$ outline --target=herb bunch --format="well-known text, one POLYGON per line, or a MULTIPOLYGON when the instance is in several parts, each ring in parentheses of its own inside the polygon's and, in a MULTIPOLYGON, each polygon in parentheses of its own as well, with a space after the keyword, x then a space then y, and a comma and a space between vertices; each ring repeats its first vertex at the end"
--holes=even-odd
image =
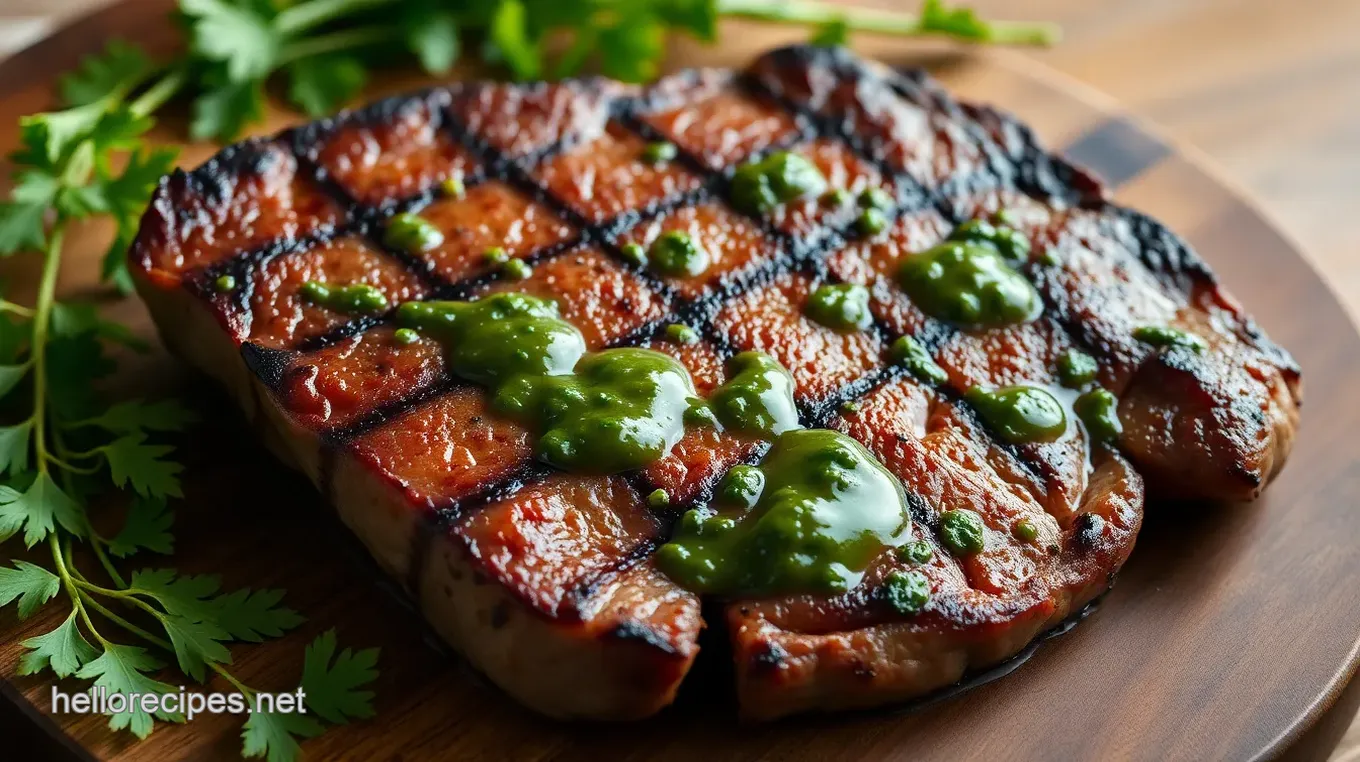
MULTIPOLYGON (((174 164, 178 152, 145 141, 156 113, 178 96, 191 100, 190 138, 228 140, 262 119, 266 87, 277 82, 295 107, 312 116, 332 112, 363 89, 372 67, 412 60, 434 75, 448 72, 467 49, 518 79, 569 77, 592 64, 607 76, 635 82, 657 75, 667 34, 678 31, 711 42, 723 15, 814 26, 817 43, 840 44, 856 29, 904 35, 941 35, 972 42, 1047 44, 1057 38, 1052 27, 981 21, 973 12, 926 0, 919 15, 837 9, 822 4, 773 0, 467 0, 179 0, 176 16, 185 36, 184 53, 159 63, 133 44, 114 42, 61 79, 62 109, 22 118, 20 147, 12 156, 14 188, 0 204, 0 258, 23 253, 41 258, 41 273, 33 301, 26 305, 0 297, 0 464, 0 544, 21 541, 45 563, 18 560, 0 568, 0 606, 13 605, 20 620, 60 597, 70 612, 52 630, 25 640, 19 671, 77 678, 113 692, 170 692, 173 686, 154 677, 172 660, 183 675, 203 683, 216 677, 249 697, 257 691, 231 674, 229 643, 254 643, 282 635, 303 622, 298 612, 280 605, 282 590, 222 590, 216 575, 184 575, 169 567, 123 573, 118 563, 137 555, 173 553, 171 500, 181 497, 180 465, 168 438, 194 424, 193 412, 176 401, 107 400, 98 383, 115 369, 114 353, 148 348, 123 325, 102 318, 93 305, 56 299, 67 231, 96 216, 112 219, 116 233, 103 259, 101 278, 125 294, 132 288, 123 260, 153 189, 174 164), (120 530, 102 535, 91 518, 120 497, 129 506, 120 530)), ((242 726, 242 756, 285 762, 299 757, 299 740, 318 735, 329 725, 370 716, 378 650, 338 651, 335 633, 329 630, 305 649, 301 679, 309 714, 252 713, 242 726)), ((112 716, 109 725, 144 738, 161 721, 183 721, 183 716, 162 712, 153 716, 135 707, 112 716)))

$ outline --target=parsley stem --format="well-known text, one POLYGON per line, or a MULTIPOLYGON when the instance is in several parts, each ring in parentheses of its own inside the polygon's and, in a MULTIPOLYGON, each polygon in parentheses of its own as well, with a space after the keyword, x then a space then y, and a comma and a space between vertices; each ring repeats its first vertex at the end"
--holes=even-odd
MULTIPOLYGON (((779 0, 717 0, 718 14, 723 16, 771 22, 807 25, 817 25, 840 21, 853 31, 863 31, 902 36, 937 35, 973 42, 978 40, 943 30, 923 28, 920 15, 874 9, 838 7, 819 2, 786 2, 779 0)), ((1001 44, 1047 46, 1056 43, 1060 37, 1060 29, 1055 24, 989 20, 987 24, 991 32, 986 41, 1001 44)))
POLYGON ((157 110, 179 91, 188 81, 187 70, 183 65, 171 69, 150 87, 129 104, 129 109, 135 116, 142 117, 149 116, 157 110))
POLYGON ((41 474, 48 473, 49 456, 46 439, 47 432, 46 395, 47 391, 46 366, 46 344, 62 250, 66 225, 64 221, 56 224, 50 234, 44 254, 44 262, 34 314, 30 354, 33 362, 34 390, 34 407, 33 432, 36 466, 41 474))
POLYGON ((11 312, 19 315, 23 317, 32 317, 34 313, 33 309, 29 308, 7 300, 0 299, 0 311, 11 312))
POLYGON ((390 41, 399 38, 402 33, 401 27, 393 25, 360 28, 335 32, 318 36, 286 45, 277 58, 278 65, 283 66, 298 60, 318 55, 372 45, 390 41))
POLYGON ((107 648, 110 643, 98 630, 91 619, 85 606, 84 598, 65 561, 64 552, 56 531, 49 535, 49 542, 52 552, 55 567, 74 608, 85 625, 88 632, 102 645, 107 648))
POLYGON ((274 23, 283 34, 291 36, 316 27, 355 12, 385 5, 392 5, 400 0, 311 0, 289 6, 278 13, 274 23))
POLYGON ((158 647, 168 651, 173 651, 173 645, 167 640, 159 637, 122 617, 105 606, 96 598, 85 590, 80 590, 79 594, 87 605, 118 626, 125 630, 158 647))

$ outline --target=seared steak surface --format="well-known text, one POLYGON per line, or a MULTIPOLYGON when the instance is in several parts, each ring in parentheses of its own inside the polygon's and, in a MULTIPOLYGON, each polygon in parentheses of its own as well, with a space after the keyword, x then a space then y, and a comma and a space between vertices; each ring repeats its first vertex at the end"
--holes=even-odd
POLYGON ((641 89, 601 80, 529 85, 460 82, 228 148, 203 166, 162 182, 129 255, 137 285, 171 350, 225 383, 274 452, 309 475, 387 572, 404 582, 434 627, 502 687, 536 710, 562 717, 628 718, 649 715, 669 703, 696 655, 701 601, 659 572, 650 559, 686 507, 705 502, 731 465, 757 462, 769 443, 708 429, 692 429, 664 458, 639 472, 593 477, 556 472, 534 459, 531 432, 489 411, 486 391, 454 378, 436 341, 398 342, 390 313, 357 317, 302 298, 302 283, 368 284, 397 302, 473 298, 508 289, 553 298, 593 349, 636 345, 671 354, 688 368, 701 395, 725 381, 725 361, 742 350, 766 351, 791 371, 803 425, 841 430, 867 447, 906 487, 916 538, 934 550, 925 562, 886 551, 851 592, 722 601, 735 660, 742 711, 754 717, 875 704, 922 695, 1007 658, 1103 592, 1134 546, 1147 490, 1170 498, 1252 499, 1284 463, 1297 422, 1300 376, 1290 357, 1261 333, 1186 244, 1149 217, 1109 204, 1098 181, 1043 151, 1025 128, 1003 113, 957 103, 922 75, 891 72, 840 51, 802 47, 770 52, 745 71, 688 70, 641 89), (945 239, 959 223, 1001 212, 1031 243, 1021 271, 1043 297, 1043 315, 1020 325, 970 331, 931 317, 893 279, 901 262, 945 239), (1117 394, 1123 433, 1113 446, 1091 441, 1081 426, 1053 443, 1007 444, 963 396, 971 386, 1059 385, 1059 362, 1070 348, 1096 358, 1099 384, 1117 394), (870 232, 855 224, 857 209, 806 198, 751 215, 729 203, 734 168, 778 150, 811 160, 833 186, 855 193, 877 186, 891 195, 885 230, 870 232), (810 320, 802 309, 812 290, 829 282, 867 286, 875 322, 868 331, 840 333, 810 320), (669 231, 686 231, 713 260, 700 275, 661 276, 628 258, 628 244, 647 245, 669 231), (386 225, 397 212, 416 212, 443 233, 439 245, 418 254, 384 245, 386 225), (941 540, 941 515, 966 507, 984 520, 984 550, 958 557, 941 540), (882 581, 908 567, 924 574, 932 587, 926 608, 909 616, 890 605, 882 581), (900 336, 912 336, 949 376, 937 387, 894 364, 888 347, 900 336), (1145 325, 1175 326, 1202 338, 1206 349, 1153 345, 1134 336, 1145 325), (484 256, 493 246, 533 267, 527 278, 514 279, 484 256), (665 328, 679 321, 699 331, 697 343, 668 341, 665 328), (652 142, 674 142, 679 157, 658 163, 645 157, 652 142), (645 496, 662 487, 671 503, 654 507, 645 496), (1035 537, 1016 538, 1019 521, 1033 526, 1035 537))

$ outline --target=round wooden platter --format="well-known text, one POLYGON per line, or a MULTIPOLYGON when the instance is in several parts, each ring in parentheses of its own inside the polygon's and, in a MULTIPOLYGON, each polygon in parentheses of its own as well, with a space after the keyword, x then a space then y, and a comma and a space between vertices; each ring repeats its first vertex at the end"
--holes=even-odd
MULTIPOLYGON (((720 643, 712 640, 674 707, 647 721, 618 725, 556 723, 527 712, 429 641, 418 617, 406 609, 304 480, 271 460, 233 416, 214 412, 184 447, 186 497, 177 506, 175 566, 189 572, 222 572, 226 587, 283 587, 309 623, 279 642, 235 648, 237 676, 264 690, 296 686, 303 647, 318 631, 336 626, 345 645, 382 647, 376 718, 338 729, 303 745, 310 759, 657 759, 1062 758, 1238 759, 1273 756, 1291 749, 1337 700, 1356 666, 1360 632, 1360 518, 1352 488, 1360 485, 1360 412, 1349 385, 1360 380, 1360 339, 1334 296, 1277 228, 1194 155, 1156 135, 1102 98, 1015 54, 993 51, 958 51, 887 40, 863 40, 860 51, 896 66, 924 65, 960 97, 995 103, 1029 122, 1044 140, 1108 179, 1120 201, 1160 218, 1191 241, 1272 336, 1293 352, 1304 369, 1308 405, 1291 464, 1261 500, 1251 505, 1150 505, 1137 549, 1099 610, 1066 635, 1047 641, 1009 675, 909 713, 883 711, 801 718, 760 725, 738 723, 720 643)), ((187 725, 161 725, 144 743, 106 729, 104 717, 49 716, 51 676, 13 678, 22 639, 45 630, 67 612, 55 601, 22 624, 8 608, 0 620, 0 684, 29 723, 77 758, 145 760, 234 758, 241 717, 203 715, 187 725)), ((116 35, 165 50, 175 39, 163 2, 128 2, 91 16, 0 66, 0 150, 15 146, 18 116, 51 107, 54 77, 116 35)), ((226 401, 160 351, 128 359, 115 383, 138 394, 175 390, 203 402, 204 411, 226 410, 226 401)), ((719 48, 677 43, 673 65, 740 66, 762 49, 801 38, 799 31, 732 25, 719 48)), ((95 276, 108 231, 96 225, 69 240, 62 293, 99 296, 95 276)), ((154 340, 150 321, 139 302, 107 300, 107 312, 154 340)), ((370 90, 373 97, 423 84, 410 75, 385 77, 370 90)), ((32 263, 13 261, 4 274, 22 291, 34 281, 32 263)), ((260 131, 272 131, 299 118, 278 107, 260 131)), ((196 164, 216 148, 199 144, 184 151, 184 164, 196 164)), ((184 133, 182 120, 171 116, 160 129, 167 142, 184 133)))

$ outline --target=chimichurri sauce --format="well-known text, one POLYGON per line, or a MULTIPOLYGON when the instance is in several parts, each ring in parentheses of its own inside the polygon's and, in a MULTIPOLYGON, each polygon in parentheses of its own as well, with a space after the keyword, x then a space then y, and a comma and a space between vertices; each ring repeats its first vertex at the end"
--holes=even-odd
POLYGON ((477 301, 408 302, 397 310, 397 320, 404 328, 426 334, 442 343, 451 373, 490 389, 493 411, 522 422, 539 435, 536 453, 541 460, 563 470, 581 473, 615 473, 644 467, 665 456, 689 427, 712 426, 769 437, 799 426, 791 376, 771 356, 756 352, 741 353, 729 363, 730 380, 715 390, 709 402, 698 397, 687 369, 670 355, 645 349, 621 348, 588 353, 581 332, 560 317, 555 302, 513 292, 492 295, 477 301))
POLYGON ((967 326, 982 327, 1017 324, 1035 319, 1042 311, 1042 300, 1028 280, 1015 269, 1029 255, 1029 241, 1024 235, 1008 227, 979 220, 972 220, 961 225, 951 234, 950 239, 922 253, 906 258, 899 267, 898 282, 913 300, 932 316, 967 326))
POLYGON ((744 352, 735 356, 728 364, 729 380, 713 391, 707 404, 721 423, 727 428, 755 435, 773 436, 799 427, 798 414, 793 395, 794 383, 788 371, 771 356, 758 352, 744 352))
POLYGON ((728 501, 724 489, 715 507, 690 510, 682 519, 673 538, 658 551, 657 560, 661 569, 683 586, 693 590, 725 594, 774 594, 786 592, 840 592, 856 587, 869 564, 886 549, 899 547, 911 539, 909 515, 902 486, 862 445, 837 431, 798 429, 780 434, 758 467, 764 481, 742 478, 737 501, 728 501), (752 503, 748 501, 749 490, 760 490, 752 503))
POLYGON ((351 314, 369 314, 387 310, 389 302, 383 292, 368 284, 355 284, 344 286, 334 286, 313 280, 303 283, 298 292, 305 300, 334 310, 351 314))
POLYGON ((966 391, 965 397, 987 424, 1003 439, 1013 444, 1055 441, 1067 431, 1067 421, 1063 406, 1052 394, 1042 388, 1030 386, 1014 386, 991 389, 975 386, 966 391))
POLYGON ((864 286, 853 284, 827 284, 817 288, 809 296, 804 309, 807 315, 820 324, 841 332, 852 332, 867 329, 873 320, 869 307, 870 293, 864 286))
POLYGON ((731 198, 734 205, 751 214, 764 214, 780 204, 804 197, 821 195, 827 188, 827 181, 817 166, 801 155, 782 150, 756 162, 748 163, 737 169, 731 182, 731 198))

